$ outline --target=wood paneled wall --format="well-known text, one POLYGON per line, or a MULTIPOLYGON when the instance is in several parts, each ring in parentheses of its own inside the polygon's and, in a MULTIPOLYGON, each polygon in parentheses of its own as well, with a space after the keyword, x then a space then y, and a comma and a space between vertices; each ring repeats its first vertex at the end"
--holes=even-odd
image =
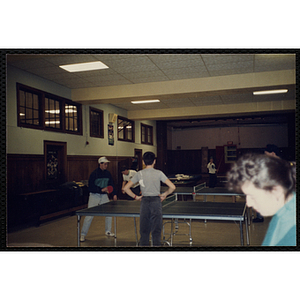
MULTIPOLYGON (((31 155, 9 154, 7 156, 7 195, 15 195, 43 190, 48 188, 45 178, 45 160, 44 155, 31 155)), ((98 160, 99 156, 83 156, 71 155, 67 157, 67 167, 66 182, 88 180, 91 173, 94 170, 98 167, 98 160)), ((109 162, 108 169, 111 173, 117 188, 123 183, 120 180, 118 163, 127 159, 128 161, 128 157, 115 157, 107 156, 109 162)))
POLYGON ((7 154, 7 193, 15 195, 18 194, 31 192, 45 189, 45 164, 44 155, 25 155, 7 154))

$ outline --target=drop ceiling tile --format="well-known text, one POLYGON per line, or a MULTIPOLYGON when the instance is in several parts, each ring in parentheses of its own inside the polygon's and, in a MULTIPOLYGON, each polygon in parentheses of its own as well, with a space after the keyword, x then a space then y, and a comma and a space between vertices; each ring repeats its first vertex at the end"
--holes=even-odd
POLYGON ((42 58, 46 61, 58 66, 60 65, 69 64, 81 63, 95 61, 94 57, 92 55, 88 54, 71 54, 53 55, 49 54, 51 55, 46 55, 42 58))
POLYGON ((135 84, 142 83, 157 82, 168 81, 169 79, 168 77, 164 76, 156 76, 156 77, 138 78, 137 78, 130 80, 131 82, 135 84))
POLYGON ((64 72, 66 72, 57 66, 53 66, 53 64, 51 67, 47 67, 39 68, 28 69, 28 72, 35 74, 42 77, 47 77, 47 75, 56 74, 60 74, 64 75, 64 72))
POLYGON ((170 108, 181 107, 188 107, 195 106, 189 99, 189 98, 174 98, 170 99, 164 99, 160 101, 165 105, 170 108))
POLYGON ((132 55, 128 55, 126 58, 120 59, 116 59, 112 60, 104 59, 101 61, 104 62, 109 67, 114 69, 117 68, 119 69, 126 68, 137 65, 153 65, 153 63, 145 56, 132 55))
POLYGON ((220 98, 221 98, 223 103, 226 104, 243 103, 248 102, 252 102, 253 97, 252 93, 246 93, 244 94, 237 94, 225 95, 221 95, 220 98))
POLYGON ((112 67, 112 69, 119 73, 127 73, 136 72, 151 71, 155 71, 160 70, 153 64, 149 64, 145 65, 139 64, 131 65, 133 64, 129 64, 126 66, 127 65, 121 66, 116 66, 112 67))
POLYGON ((105 69, 97 70, 88 71, 78 72, 76 72, 77 76, 81 77, 82 78, 86 78, 88 79, 90 77, 102 77, 115 75, 119 75, 118 73, 113 70, 109 68, 105 69))
POLYGON ((21 69, 26 70, 37 68, 52 67, 54 65, 42 59, 40 59, 40 56, 34 55, 27 55, 23 56, 26 58, 22 59, 23 55, 8 55, 7 61, 9 64, 21 69))
POLYGON ((204 67, 204 65, 202 61, 200 60, 189 60, 183 61, 185 60, 178 60, 180 61, 173 60, 175 61, 170 61, 156 62, 156 66, 159 68, 163 70, 171 69, 186 68, 190 67, 191 68, 197 68, 204 67))
POLYGON ((198 78, 208 77, 209 75, 210 74, 206 71, 202 72, 196 73, 192 73, 178 72, 178 74, 172 74, 172 73, 167 75, 170 80, 179 80, 183 79, 198 78))
POLYGON ((165 103, 159 102, 161 103, 156 103, 140 104, 135 106, 138 106, 138 108, 141 108, 145 110, 162 109, 168 108, 169 107, 164 104, 165 103))
POLYGON ((195 106, 209 105, 222 104, 223 104, 222 100, 221 100, 220 96, 206 96, 202 97, 199 97, 189 98, 192 103, 194 103, 195 106))
POLYGON ((105 81, 119 81, 121 80, 129 82, 129 81, 125 79, 122 75, 115 73, 117 74, 112 74, 104 76, 96 76, 82 77, 89 81, 95 83, 105 81))
POLYGON ((293 97, 289 97, 291 96, 287 94, 272 94, 268 95, 257 95, 253 96, 253 101, 257 102, 274 101, 278 101, 293 100, 293 97))
POLYGON ((155 63, 172 62, 188 61, 197 60, 201 60, 201 56, 198 54, 151 54, 147 56, 155 63))
POLYGON ((106 77, 93 77, 86 79, 90 82, 96 85, 97 86, 109 86, 118 85, 131 84, 133 83, 120 76, 113 76, 108 78, 106 77))
POLYGON ((149 78, 151 79, 157 77, 165 77, 167 78, 164 73, 160 70, 152 70, 154 71, 149 71, 135 72, 127 73, 123 72, 122 75, 129 80, 133 80, 141 78, 149 78))
POLYGON ((56 80, 57 83, 63 85, 67 86, 69 88, 78 88, 91 87, 95 86, 91 83, 90 83, 87 81, 80 78, 73 78, 75 79, 65 80, 56 80))
POLYGON ((248 62, 253 63, 254 59, 254 55, 252 54, 202 54, 201 56, 205 64, 205 65, 222 64, 233 63, 244 62, 248 62))
POLYGON ((210 70, 209 72, 212 77, 217 76, 224 76, 228 75, 243 74, 250 73, 254 72, 248 68, 242 68, 240 69, 233 69, 215 70, 210 70))
POLYGON ((251 71, 253 71, 253 66, 254 66, 252 61, 246 61, 242 62, 238 62, 214 64, 210 65, 207 67, 209 71, 224 70, 233 70, 248 69, 251 71))

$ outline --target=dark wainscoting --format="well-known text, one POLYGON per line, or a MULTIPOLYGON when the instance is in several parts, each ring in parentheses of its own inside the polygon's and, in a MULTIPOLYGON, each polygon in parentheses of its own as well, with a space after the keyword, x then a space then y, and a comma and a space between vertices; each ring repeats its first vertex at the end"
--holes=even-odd
MULTIPOLYGON (((67 213, 71 213, 78 209, 86 206, 88 201, 88 196, 87 187, 81 187, 82 191, 79 193, 70 186, 69 191, 62 187, 62 183, 52 183, 46 180, 46 176, 45 159, 44 155, 39 155, 7 154, 7 208, 8 224, 10 227, 17 226, 27 223, 32 223, 38 225, 40 221, 59 216, 67 213)), ((67 158, 67 166, 66 170, 67 174, 63 174, 66 179, 65 183, 80 182, 87 183, 91 172, 98 167, 98 158, 102 155, 96 156, 89 156, 69 155, 67 158)), ((120 192, 122 184, 122 177, 119 168, 122 163, 132 160, 127 157, 118 157, 106 156, 110 161, 108 168, 112 175, 117 189, 120 192)))

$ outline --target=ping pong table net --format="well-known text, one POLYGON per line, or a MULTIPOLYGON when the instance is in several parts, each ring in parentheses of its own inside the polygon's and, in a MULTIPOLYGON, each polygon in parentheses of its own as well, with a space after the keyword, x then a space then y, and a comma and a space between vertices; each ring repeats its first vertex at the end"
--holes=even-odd
POLYGON ((173 194, 169 195, 162 203, 163 208, 164 207, 173 203, 176 201, 177 201, 177 194, 173 194))
POLYGON ((206 182, 204 182, 196 186, 194 186, 194 193, 196 193, 201 190, 205 188, 206 188, 206 182))

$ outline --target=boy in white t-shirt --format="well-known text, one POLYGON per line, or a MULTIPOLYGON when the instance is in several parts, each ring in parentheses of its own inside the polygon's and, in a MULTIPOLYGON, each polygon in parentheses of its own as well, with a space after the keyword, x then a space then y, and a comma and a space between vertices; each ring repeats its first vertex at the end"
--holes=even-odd
MULTIPOLYGON (((129 182, 134 176, 137 172, 134 170, 129 169, 125 166, 124 165, 121 169, 121 172, 123 176, 122 189, 122 193, 125 194, 124 188, 127 182, 129 182)), ((136 196, 140 195, 140 188, 139 183, 136 183, 131 189, 131 190, 136 196)), ((133 200, 133 198, 128 195, 126 195, 128 198, 128 200, 133 200)))

